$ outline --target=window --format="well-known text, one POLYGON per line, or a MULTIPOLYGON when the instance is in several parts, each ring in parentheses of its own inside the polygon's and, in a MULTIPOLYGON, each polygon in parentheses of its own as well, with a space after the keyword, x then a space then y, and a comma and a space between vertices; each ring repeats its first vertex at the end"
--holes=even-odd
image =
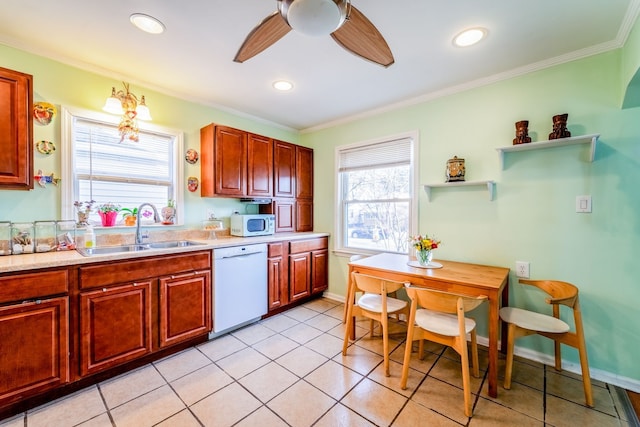
POLYGON ((339 250, 358 249, 404 253, 408 252, 408 238, 414 229, 417 221, 415 197, 415 164, 417 145, 417 138, 413 133, 376 141, 337 148, 339 224, 338 239, 339 250))
MULTIPOLYGON (((73 202, 95 200, 95 206, 109 202, 119 205, 123 208, 133 209, 145 202, 153 204, 158 210, 167 204, 169 199, 175 200, 178 208, 182 203, 182 166, 177 160, 182 158, 182 133, 140 123, 139 143, 126 140, 121 142, 118 130, 118 117, 89 112, 73 112, 63 109, 63 143, 66 156, 63 161, 63 218, 76 218, 73 202)), ((95 209, 89 219, 92 224, 101 224, 95 209)), ((145 221, 152 222, 152 216, 145 221)), ((178 218, 178 224, 183 222, 178 218)))

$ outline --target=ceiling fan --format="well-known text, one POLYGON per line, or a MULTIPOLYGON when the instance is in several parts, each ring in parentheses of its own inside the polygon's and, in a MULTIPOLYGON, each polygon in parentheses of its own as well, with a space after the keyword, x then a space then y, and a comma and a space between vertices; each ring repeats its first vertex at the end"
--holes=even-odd
POLYGON ((376 28, 358 9, 351 5, 351 0, 276 0, 278 10, 266 18, 249 33, 235 56, 234 61, 241 63, 257 55, 282 38, 292 29, 307 35, 317 36, 330 34, 333 39, 346 50, 362 58, 386 67, 394 63, 392 52, 381 34, 376 28))

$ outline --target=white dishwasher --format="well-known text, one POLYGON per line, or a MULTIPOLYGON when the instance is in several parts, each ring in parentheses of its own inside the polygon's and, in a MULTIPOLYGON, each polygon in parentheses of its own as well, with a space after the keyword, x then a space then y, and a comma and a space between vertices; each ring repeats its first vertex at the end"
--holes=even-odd
POLYGON ((257 320, 268 311, 267 280, 267 244, 252 244, 248 245, 216 249, 213 250, 214 258, 213 305, 213 332, 208 336, 212 338, 218 336, 257 320))

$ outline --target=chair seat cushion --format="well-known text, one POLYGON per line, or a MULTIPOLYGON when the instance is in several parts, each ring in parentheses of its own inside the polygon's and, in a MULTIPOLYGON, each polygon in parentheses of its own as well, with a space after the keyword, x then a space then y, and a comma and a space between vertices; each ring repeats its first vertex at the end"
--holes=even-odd
POLYGON ((536 331, 552 333, 561 333, 568 332, 570 329, 569 325, 565 322, 552 316, 513 307, 503 307, 500 311, 500 316, 505 322, 514 324, 521 328, 533 331, 536 331))
MULTIPOLYGON (((357 303, 358 306, 365 310, 380 313, 382 312, 382 296, 377 294, 372 294, 366 293, 361 296, 357 303)), ((386 297, 387 305, 387 312, 391 313, 402 310, 407 306, 407 302, 402 300, 390 297, 386 297)))
MULTIPOLYGON (((415 323, 423 329, 442 335, 454 337, 459 335, 458 319, 456 315, 438 312, 425 309, 418 309, 416 313, 415 323)), ((470 318, 465 318, 465 333, 468 334, 475 328, 476 324, 474 320, 470 318)))

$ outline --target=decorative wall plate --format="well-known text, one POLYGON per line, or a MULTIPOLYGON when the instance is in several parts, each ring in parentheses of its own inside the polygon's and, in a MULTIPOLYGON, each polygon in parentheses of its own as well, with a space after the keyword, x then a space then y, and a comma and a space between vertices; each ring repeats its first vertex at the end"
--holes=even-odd
POLYGON ((42 154, 49 155, 54 151, 56 150, 55 144, 54 143, 49 141, 41 140, 36 143, 36 148, 38 152, 42 154))
POLYGON ((50 124, 53 118, 57 112, 57 108, 53 104, 46 102, 36 102, 33 106, 33 115, 34 119, 38 124, 42 125, 46 125, 50 124))
POLYGON ((197 151, 196 150, 191 148, 192 149, 188 149, 185 156, 185 160, 190 164, 195 164, 198 160, 199 159, 199 155, 197 151))
POLYGON ((198 189, 199 183, 199 181, 197 177, 192 176, 188 177, 187 185, 190 192, 194 192, 198 189))

